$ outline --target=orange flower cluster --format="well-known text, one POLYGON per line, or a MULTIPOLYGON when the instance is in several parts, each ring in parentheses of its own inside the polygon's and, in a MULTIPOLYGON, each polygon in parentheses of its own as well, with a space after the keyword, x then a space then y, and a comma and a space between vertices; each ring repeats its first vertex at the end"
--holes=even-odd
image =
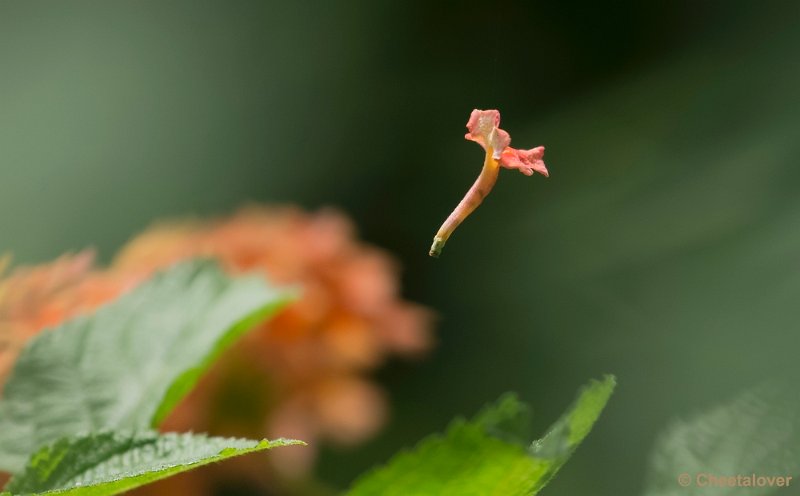
MULTIPOLYGON (((327 439, 341 443, 356 443, 374 434, 385 420, 386 410, 382 392, 363 377, 365 372, 382 363, 389 354, 415 356, 430 348, 430 311, 399 299, 398 268, 388 254, 357 242, 352 224, 340 214, 328 210, 310 214, 294 208, 248 207, 228 218, 210 222, 191 221, 160 224, 130 241, 107 270, 92 269, 91 253, 62 258, 47 266, 18 270, 0 281, 0 382, 27 337, 79 313, 88 312, 148 277, 153 271, 183 259, 199 256, 215 257, 229 273, 261 271, 275 284, 301 286, 301 298, 270 321, 263 323, 234 348, 167 421, 170 430, 206 430, 217 434, 299 438, 309 441, 327 439)), ((296 458, 281 457, 292 472, 300 472, 313 462, 313 449, 292 450, 296 458)))

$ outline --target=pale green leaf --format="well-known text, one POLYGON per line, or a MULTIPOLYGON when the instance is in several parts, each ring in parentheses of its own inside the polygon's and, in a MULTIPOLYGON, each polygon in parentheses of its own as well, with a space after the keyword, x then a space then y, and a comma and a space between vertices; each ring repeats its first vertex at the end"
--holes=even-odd
MULTIPOLYGON (((709 475, 717 477, 758 476, 770 477, 791 476, 796 478, 800 468, 800 406, 798 394, 791 388, 774 385, 764 386, 748 391, 726 404, 720 405, 684 421, 675 421, 658 439, 651 458, 646 496, 721 496, 741 494, 756 496, 787 494, 787 486, 777 486, 777 480, 773 478, 773 485, 741 487, 721 487, 709 484, 709 475), (688 476, 683 482, 689 485, 678 484, 678 476, 688 476)), ((788 487, 800 484, 800 480, 792 480, 788 487)))
POLYGON ((421 495, 462 496, 474 495, 523 496, 536 494, 555 474, 566 461, 589 432, 602 411, 615 386, 615 379, 609 375, 602 381, 594 381, 582 390, 575 403, 549 431, 544 438, 528 446, 528 441, 523 439, 527 430, 528 409, 513 396, 507 395, 494 405, 485 409, 473 421, 455 420, 443 435, 436 435, 422 441, 413 450, 399 453, 385 466, 368 473, 356 481, 348 494, 352 496, 412 496, 421 495))
POLYGON ((300 441, 280 439, 274 441, 222 438, 191 434, 160 434, 153 432, 128 433, 106 432, 79 438, 60 440, 34 454, 25 470, 10 481, 5 489, 15 495, 42 494, 52 494, 82 496, 107 496, 121 493, 139 486, 208 464, 236 456, 281 446, 302 445, 300 441))
POLYGON ((134 290, 90 315, 71 320, 55 329, 42 332, 30 341, 20 356, 5 387, 0 405, 0 469, 15 472, 22 469, 27 458, 40 447, 61 438, 111 429, 137 430, 154 427, 187 392, 219 353, 256 322, 263 319, 288 301, 290 294, 269 287, 262 278, 254 276, 231 279, 210 261, 196 261, 179 264, 147 281, 134 290))

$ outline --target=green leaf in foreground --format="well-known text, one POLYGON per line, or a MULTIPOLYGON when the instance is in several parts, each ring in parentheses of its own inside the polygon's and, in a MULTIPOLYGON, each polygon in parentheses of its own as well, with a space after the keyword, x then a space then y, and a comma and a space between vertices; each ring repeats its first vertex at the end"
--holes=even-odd
MULTIPOLYGON (((676 421, 661 434, 654 448, 651 460, 646 496, 677 496, 746 494, 750 496, 788 494, 786 485, 778 486, 775 477, 797 476, 800 466, 800 395, 794 388, 770 384, 747 391, 728 403, 717 406, 686 421, 676 421), (725 477, 741 475, 746 477, 752 474, 773 478, 773 484, 755 485, 748 487, 729 487, 697 486, 697 474, 708 474, 725 477), (677 483, 678 475, 689 474, 689 485, 685 487, 677 483)), ((792 479, 789 489, 798 483, 792 479)))
POLYGON ((473 421, 455 420, 443 435, 436 435, 422 441, 412 450, 398 454, 385 466, 368 473, 356 481, 348 494, 352 496, 393 495, 401 496, 432 495, 452 496, 479 495, 525 496, 536 494, 556 473, 586 436, 601 413, 615 387, 615 378, 608 376, 601 381, 593 381, 581 391, 573 406, 557 421, 544 438, 526 447, 528 441, 520 442, 528 423, 528 409, 513 396, 507 395, 481 413, 473 421))
POLYGON ((271 288, 258 276, 230 279, 211 261, 196 261, 179 264, 154 276, 134 290, 88 316, 73 319, 55 329, 43 332, 30 341, 18 359, 4 390, 0 408, 0 469, 15 473, 22 469, 28 457, 40 447, 62 438, 111 429, 140 430, 156 426, 194 384, 219 353, 250 328, 286 303, 290 297, 287 293, 271 288))
POLYGON ((190 434, 158 434, 154 432, 126 433, 107 432, 80 438, 64 439, 42 449, 32 456, 27 468, 8 483, 6 490, 16 495, 39 494, 52 494, 82 496, 104 496, 116 494, 207 464, 248 453, 270 449, 275 447, 305 444, 299 441, 290 440, 260 441, 212 437, 190 434))

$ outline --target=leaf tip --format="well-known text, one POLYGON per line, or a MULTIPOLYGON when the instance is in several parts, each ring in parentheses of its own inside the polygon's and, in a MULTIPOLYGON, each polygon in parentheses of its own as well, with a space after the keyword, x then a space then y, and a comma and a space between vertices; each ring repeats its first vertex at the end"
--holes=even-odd
POLYGON ((309 445, 305 441, 293 439, 282 438, 278 438, 273 440, 266 439, 262 439, 259 443, 258 448, 268 449, 270 448, 288 446, 305 446, 309 445))

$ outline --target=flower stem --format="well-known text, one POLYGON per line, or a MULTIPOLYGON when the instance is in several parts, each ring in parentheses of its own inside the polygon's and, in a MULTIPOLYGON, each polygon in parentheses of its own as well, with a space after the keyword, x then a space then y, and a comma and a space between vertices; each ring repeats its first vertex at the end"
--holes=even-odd
POLYGON ((430 256, 438 258, 450 236, 455 230, 482 202, 492 189, 497 180, 499 169, 498 160, 494 158, 492 147, 487 147, 484 164, 480 175, 461 201, 444 222, 436 234, 429 252, 430 256))

